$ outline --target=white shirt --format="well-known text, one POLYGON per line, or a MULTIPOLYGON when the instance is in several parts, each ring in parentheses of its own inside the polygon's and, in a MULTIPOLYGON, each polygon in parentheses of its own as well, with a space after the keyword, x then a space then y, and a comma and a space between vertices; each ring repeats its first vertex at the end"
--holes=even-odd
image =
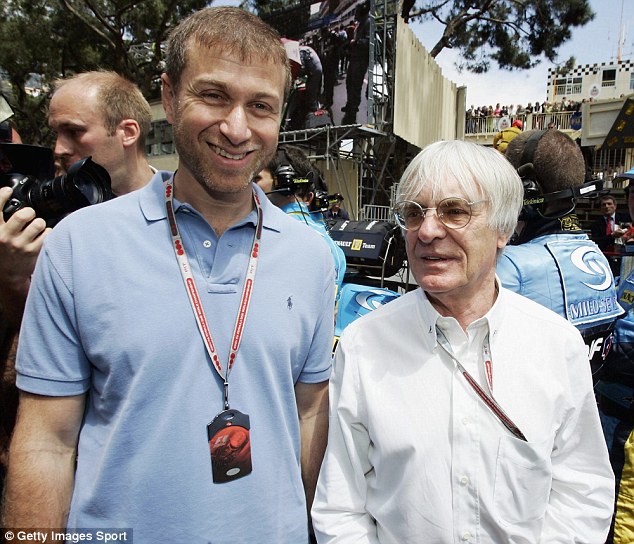
POLYGON ((577 330, 561 316, 503 288, 489 313, 469 326, 466 335, 455 319, 440 317, 420 288, 380 308, 351 324, 340 339, 330 386, 331 413, 328 446, 320 475, 312 515, 318 543, 436 544, 441 543, 604 543, 613 510, 614 481, 593 395, 587 350, 577 330), (459 361, 488 393, 482 345, 488 331, 490 338, 493 396, 529 441, 525 442, 513 436, 484 404, 437 342, 435 325, 443 331, 459 361))

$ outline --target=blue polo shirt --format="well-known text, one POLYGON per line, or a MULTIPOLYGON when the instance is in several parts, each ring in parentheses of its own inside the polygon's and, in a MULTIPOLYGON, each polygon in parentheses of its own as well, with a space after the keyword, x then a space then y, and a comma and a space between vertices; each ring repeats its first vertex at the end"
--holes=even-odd
MULTIPOLYGON (((264 223, 259 262, 243 339, 228 383, 231 406, 251 416, 252 474, 224 484, 213 484, 206 426, 223 408, 222 382, 212 366, 199 333, 171 244, 163 199, 164 182, 172 174, 159 171, 147 187, 109 202, 77 211, 56 226, 40 254, 25 311, 17 364, 17 385, 22 390, 46 396, 68 396, 88 393, 85 416, 80 433, 77 470, 68 527, 133 528, 135 544, 162 542, 210 543, 298 543, 307 541, 307 522, 300 468, 300 435, 294 388, 296 382, 317 383, 329 379, 333 325, 334 277, 332 257, 320 236, 275 208, 256 186, 263 207, 264 223)), ((175 201, 176 217, 218 353, 226 364, 256 222, 255 211, 218 237, 200 214, 189 205, 175 201)))
POLYGON ((292 217, 308 226, 320 234, 329 247, 335 267, 336 295, 338 301, 342 289, 346 268, 346 257, 343 251, 328 234, 321 212, 310 212, 306 203, 299 201, 286 204, 281 206, 281 210, 292 217), (322 219, 321 222, 315 217, 320 215, 322 219))

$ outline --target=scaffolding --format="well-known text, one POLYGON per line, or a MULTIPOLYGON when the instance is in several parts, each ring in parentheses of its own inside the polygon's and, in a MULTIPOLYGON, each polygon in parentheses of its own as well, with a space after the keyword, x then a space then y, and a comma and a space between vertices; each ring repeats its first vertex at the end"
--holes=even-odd
POLYGON ((352 162, 357 176, 354 208, 358 219, 378 219, 373 212, 381 213, 381 219, 385 214, 384 209, 391 206, 391 187, 398 179, 402 170, 402 160, 396 160, 409 145, 392 133, 394 107, 396 24, 398 2, 394 0, 373 0, 371 4, 371 21, 370 58, 367 85, 368 124, 328 125, 317 128, 280 132, 280 144, 292 144, 303 148, 311 160, 324 161, 325 167, 334 177, 334 184, 339 190, 350 185, 340 177, 343 169, 337 167, 340 160, 352 162))

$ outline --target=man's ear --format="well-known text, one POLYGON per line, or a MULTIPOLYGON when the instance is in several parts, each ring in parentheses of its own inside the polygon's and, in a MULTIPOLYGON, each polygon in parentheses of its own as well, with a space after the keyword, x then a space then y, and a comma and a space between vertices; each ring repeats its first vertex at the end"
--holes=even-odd
POLYGON ((132 147, 136 145, 141 133, 140 127, 137 121, 133 119, 125 119, 119 123, 118 128, 121 132, 123 136, 122 143, 124 147, 132 147))
POLYGON ((304 200, 309 206, 312 202, 314 198, 315 194, 314 192, 308 192, 304 200))
POLYGON ((162 103, 166 116, 167 121, 171 124, 173 123, 173 102, 175 98, 175 90, 172 84, 168 75, 164 73, 161 77, 162 85, 162 103))

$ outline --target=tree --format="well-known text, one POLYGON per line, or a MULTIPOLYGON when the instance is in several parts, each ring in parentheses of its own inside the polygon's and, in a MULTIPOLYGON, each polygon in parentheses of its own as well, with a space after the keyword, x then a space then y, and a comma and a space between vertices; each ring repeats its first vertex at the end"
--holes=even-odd
POLYGON ((171 28, 189 14, 208 5, 208 0, 91 0, 6 0, 0 4, 0 66, 11 84, 12 90, 10 100, 19 130, 25 142, 46 145, 50 142, 45 120, 48 97, 46 91, 55 79, 88 70, 101 69, 113 70, 137 83, 146 97, 151 99, 159 96, 164 43, 171 28), (35 74, 45 92, 40 97, 27 93, 27 83, 35 74))
POLYGON ((406 22, 411 18, 435 21, 445 26, 442 36, 429 52, 434 59, 445 47, 459 49, 463 62, 457 67, 477 73, 487 72, 493 59, 501 69, 528 69, 540 63, 544 58, 552 62, 556 62, 558 48, 571 37, 572 29, 586 24, 595 17, 587 0, 434 0, 428 1, 404 0, 401 13, 406 22))

